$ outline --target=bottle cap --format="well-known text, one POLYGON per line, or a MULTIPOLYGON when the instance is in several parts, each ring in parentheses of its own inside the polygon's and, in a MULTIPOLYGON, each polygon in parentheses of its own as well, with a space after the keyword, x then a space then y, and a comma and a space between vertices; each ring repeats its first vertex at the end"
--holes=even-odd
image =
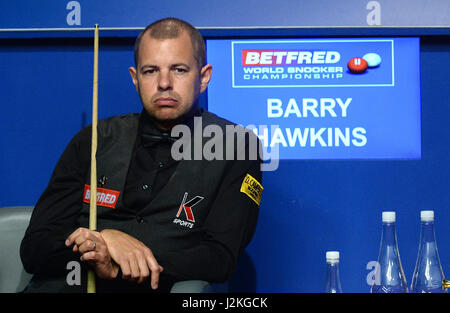
POLYGON ((432 221, 434 221, 434 211, 432 210, 424 210, 420 212, 421 221, 427 222, 432 221))
POLYGON ((396 212, 392 211, 386 211, 382 212, 382 220, 383 222, 392 223, 396 221, 396 212))
POLYGON ((331 262, 330 261, 334 262, 338 262, 339 260, 339 251, 327 251, 326 254, 326 258, 327 262, 331 262))

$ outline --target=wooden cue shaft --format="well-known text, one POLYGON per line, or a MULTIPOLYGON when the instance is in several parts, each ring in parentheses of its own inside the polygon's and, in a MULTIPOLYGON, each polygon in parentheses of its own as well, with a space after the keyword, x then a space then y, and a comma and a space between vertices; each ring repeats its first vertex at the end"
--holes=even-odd
MULTIPOLYGON (((98 24, 96 24, 94 34, 94 59, 93 82, 93 92, 92 115, 92 131, 91 154, 91 165, 90 188, 90 204, 89 227, 90 230, 97 230, 97 166, 96 162, 97 142, 97 132, 98 110, 98 61, 99 39, 99 31, 98 24)), ((96 293, 95 274, 93 270, 89 270, 88 274, 87 293, 96 293)))

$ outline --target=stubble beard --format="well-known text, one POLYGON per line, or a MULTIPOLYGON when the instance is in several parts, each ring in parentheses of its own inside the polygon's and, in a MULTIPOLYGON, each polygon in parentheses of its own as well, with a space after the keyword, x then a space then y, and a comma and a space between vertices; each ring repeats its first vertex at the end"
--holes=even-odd
MULTIPOLYGON (((171 118, 162 118, 158 116, 156 110, 150 110, 153 102, 152 100, 155 96, 151 99, 149 104, 146 106, 139 87, 138 85, 138 93, 142 104, 144 108, 148 115, 158 127, 164 130, 168 130, 176 125, 181 124, 187 119, 193 116, 195 112, 198 108, 198 98, 196 98, 194 102, 189 109, 184 112, 171 118)), ((176 94, 170 93, 163 96, 169 96, 175 98, 180 104, 181 98, 176 94)))

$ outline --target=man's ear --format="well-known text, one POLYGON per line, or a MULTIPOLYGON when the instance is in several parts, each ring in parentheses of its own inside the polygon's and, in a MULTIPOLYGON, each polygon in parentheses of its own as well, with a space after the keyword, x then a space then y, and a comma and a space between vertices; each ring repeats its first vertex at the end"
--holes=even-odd
POLYGON ((206 89, 210 81, 212 74, 212 65, 208 64, 203 67, 202 68, 200 74, 201 86, 200 93, 204 92, 206 89))
POLYGON ((137 72, 135 68, 133 67, 131 67, 128 69, 132 79, 134 86, 135 84, 136 90, 138 89, 138 85, 137 72))

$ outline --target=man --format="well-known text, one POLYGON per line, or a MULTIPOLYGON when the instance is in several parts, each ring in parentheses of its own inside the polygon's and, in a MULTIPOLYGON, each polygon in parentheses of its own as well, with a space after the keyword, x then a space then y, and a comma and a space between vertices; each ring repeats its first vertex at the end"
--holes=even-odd
MULTIPOLYGON (((225 131, 231 123, 199 108, 198 97, 206 89, 212 75, 212 66, 205 63, 205 47, 200 33, 188 23, 170 17, 149 25, 137 38, 135 48, 135 65, 129 71, 144 108, 140 115, 134 114, 113 117, 99 122, 98 131, 97 171, 99 180, 97 200, 98 210, 97 231, 88 230, 90 187, 90 127, 81 130, 70 142, 57 164, 48 186, 36 205, 28 228, 21 244, 21 257, 26 271, 35 274, 26 292, 85 292, 86 283, 68 285, 69 262, 81 260, 82 278, 89 268, 96 272, 98 292, 168 292, 176 281, 197 279, 215 282, 227 281, 233 273, 237 260, 252 237, 255 229, 262 189, 261 180, 260 159, 245 158, 237 160, 173 159, 172 143, 178 139, 169 137, 176 126, 183 125, 194 132, 200 119, 202 128, 213 125, 225 131)), ((237 156, 239 149, 229 154, 230 146, 223 145, 226 155, 237 156)), ((250 141, 256 137, 250 132, 245 132, 245 138, 250 141)), ((250 146, 245 140, 244 152, 249 152, 250 146)), ((197 145, 192 135, 187 142, 197 145)), ((236 149, 237 140, 231 148, 236 149)))

